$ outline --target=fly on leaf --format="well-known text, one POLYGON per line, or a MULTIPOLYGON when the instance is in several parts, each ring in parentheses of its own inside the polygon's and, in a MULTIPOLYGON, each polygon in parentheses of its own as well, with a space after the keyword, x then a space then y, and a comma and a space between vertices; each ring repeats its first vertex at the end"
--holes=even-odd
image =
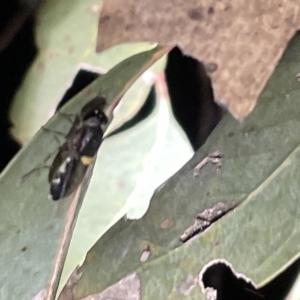
POLYGON ((106 128, 109 120, 103 111, 106 102, 103 97, 96 97, 85 105, 82 109, 80 115, 76 116, 75 120, 70 130, 66 136, 65 142, 60 148, 50 168, 48 179, 50 184, 50 195, 53 200, 58 200, 72 194, 77 188, 83 179, 88 168, 91 163, 94 156, 97 152, 101 144, 104 131, 106 128))

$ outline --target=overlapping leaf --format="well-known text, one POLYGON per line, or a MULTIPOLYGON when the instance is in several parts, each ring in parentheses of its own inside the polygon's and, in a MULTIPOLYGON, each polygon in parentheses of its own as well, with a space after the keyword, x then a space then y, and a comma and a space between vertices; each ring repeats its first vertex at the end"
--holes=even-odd
POLYGON ((300 39, 299 34, 291 42, 287 50, 265 88, 253 113, 241 124, 228 115, 222 120, 204 145, 186 165, 186 166, 156 191, 147 214, 140 221, 126 221, 122 219, 105 234, 88 253, 85 263, 80 270, 82 277, 73 289, 74 299, 80 299, 91 294, 97 294, 123 279, 130 274, 135 274, 140 283, 139 299, 205 299, 198 282, 200 273, 209 262, 222 259, 230 263, 235 271, 251 280, 258 287, 264 285, 300 256, 300 222, 299 189, 300 173, 299 169, 300 155, 299 115, 300 111, 300 85, 296 78, 300 68, 300 59, 299 55, 300 39), (184 244, 179 241, 179 237, 194 221, 196 214, 219 203, 223 202, 237 207, 210 227, 207 231, 184 244), (217 172, 213 164, 205 165, 197 178, 193 176, 193 168, 210 153, 219 149, 223 155, 221 173, 217 172), (183 288, 190 277, 194 283, 189 290, 183 288), (142 255, 147 250, 150 255, 147 261, 141 259, 142 255))
MULTIPOLYGON (((48 171, 44 168, 35 170, 25 178, 23 176, 34 169, 52 163, 45 158, 55 154, 59 146, 57 140, 54 135, 45 130, 41 130, 28 146, 20 151, 3 172, 0 178, 0 193, 1 197, 0 208, 1 221, 0 232, 0 247, 2 266, 7 271, 0 274, 1 298, 6 299, 30 299, 44 289, 46 293, 46 299, 53 299, 64 259, 86 186, 86 181, 83 185, 83 191, 78 190, 74 195, 58 202, 51 201, 47 198, 49 187, 47 180, 48 171)), ((134 56, 118 65, 104 76, 98 79, 80 93, 61 110, 69 114, 75 114, 79 112, 84 103, 92 99, 95 95, 100 94, 106 97, 108 104, 114 107, 125 92, 137 78, 168 50, 158 47, 152 50, 134 56)), ((63 115, 57 114, 45 125, 48 129, 61 132, 67 132, 71 125, 63 115)), ((107 113, 111 118, 111 109, 107 109, 107 113)), ((91 176, 90 171, 85 181, 91 176)))

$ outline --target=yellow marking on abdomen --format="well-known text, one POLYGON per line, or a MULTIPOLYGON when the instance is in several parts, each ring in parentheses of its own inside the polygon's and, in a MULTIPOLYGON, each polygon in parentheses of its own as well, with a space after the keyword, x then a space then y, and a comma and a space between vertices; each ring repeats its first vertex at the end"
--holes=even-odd
POLYGON ((84 164, 82 165, 87 165, 87 166, 91 164, 93 157, 87 156, 81 156, 81 158, 80 158, 82 163, 84 164))

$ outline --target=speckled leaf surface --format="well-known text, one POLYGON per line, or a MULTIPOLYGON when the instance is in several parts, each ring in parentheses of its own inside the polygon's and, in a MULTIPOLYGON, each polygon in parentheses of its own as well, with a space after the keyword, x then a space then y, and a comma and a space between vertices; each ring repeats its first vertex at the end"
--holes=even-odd
MULTIPOLYGON (((25 178, 22 177, 35 168, 50 164, 59 146, 58 141, 54 134, 48 131, 40 130, 30 144, 20 151, 1 174, 0 181, 0 193, 1 197, 0 208, 1 223, 0 228, 0 249, 2 266, 6 271, 0 274, 0 299, 30 299, 35 295, 45 292, 45 299, 53 299, 72 232, 87 184, 82 184, 83 190, 78 189, 75 194, 61 201, 55 202, 48 199, 49 187, 47 180, 48 170, 44 168, 35 171, 25 178), (50 160, 46 161, 47 156, 50 160)), ((75 114, 79 112, 84 103, 92 99, 95 95, 100 94, 106 96, 108 104, 107 113, 111 118, 111 107, 115 106, 126 91, 137 78, 157 60, 166 53, 167 49, 163 49, 157 48, 134 56, 119 64, 105 75, 98 79, 86 88, 64 107, 62 111, 69 114, 75 114)), ((62 132, 68 132, 71 124, 63 115, 57 114, 46 125, 47 129, 62 132)), ((91 168, 86 177, 87 182, 91 175, 91 168)))
POLYGON ((242 274, 258 288, 268 282, 300 256, 300 207, 299 203, 300 155, 299 115, 300 111, 300 85, 296 77, 300 69, 300 36, 298 35, 291 42, 261 95, 255 109, 245 121, 240 123, 227 114, 213 132, 205 144, 182 169, 155 192, 147 214, 139 221, 126 221, 122 219, 103 236, 90 251, 81 270, 82 276, 80 280, 73 288, 74 299, 80 299, 89 295, 100 293, 129 274, 136 274, 140 282, 140 294, 138 299, 205 299, 198 282, 200 273, 208 263, 218 259, 226 260, 238 274, 242 274), (237 206, 203 233, 182 244, 178 239, 186 229, 193 224, 197 214, 213 206, 220 201, 237 206), (205 156, 219 149, 223 155, 221 172, 217 172, 215 166, 211 164, 204 166, 198 177, 193 177, 193 169, 205 156), (142 253, 146 250, 151 253, 147 261, 141 262, 142 253), (188 278, 194 279, 195 284, 189 289, 185 289, 188 278))
POLYGON ((47 120, 52 116, 56 107, 66 90, 70 87, 77 72, 81 69, 104 73, 126 58, 136 54, 153 48, 153 44, 143 43, 129 44, 115 47, 100 53, 96 53, 96 45, 99 15, 103 0, 68 0, 64 1, 54 0, 45 0, 37 15, 37 20, 35 30, 36 41, 39 53, 25 77, 21 86, 16 94, 10 114, 14 126, 11 131, 15 138, 23 144, 27 143, 47 120))

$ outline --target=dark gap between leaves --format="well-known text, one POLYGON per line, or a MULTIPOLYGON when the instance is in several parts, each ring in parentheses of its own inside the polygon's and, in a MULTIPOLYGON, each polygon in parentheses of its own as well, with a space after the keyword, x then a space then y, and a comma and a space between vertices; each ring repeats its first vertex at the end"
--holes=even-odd
POLYGON ((70 87, 65 93, 58 105, 56 109, 57 110, 58 110, 72 98, 87 86, 99 77, 101 74, 93 72, 88 70, 82 69, 80 69, 76 75, 70 87))
POLYGON ((211 81, 207 73, 203 64, 196 60, 183 54, 177 46, 169 54, 165 73, 173 112, 176 119, 186 133, 192 146, 195 151, 203 145, 207 138, 220 120, 222 115, 222 109, 215 103, 211 81))
POLYGON ((20 146, 10 135, 9 130, 12 125, 8 117, 11 104, 14 94, 19 87, 27 70, 37 53, 37 50, 34 39, 34 19, 32 14, 28 14, 24 20, 18 20, 18 15, 22 15, 22 11, 24 11, 24 3, 17 1, 5 1, 0 1, 0 35, 2 39, 10 39, 8 40, 0 40, 1 45, 5 45, 0 53, 0 93, 1 97, 0 106, 0 138, 1 142, 0 159, 0 173, 6 165, 17 152, 20 148, 20 146), (10 26, 16 26, 15 22, 19 21, 23 23, 18 28, 10 28, 10 26), (8 36, 6 32, 14 33, 8 36), (14 22, 10 21, 14 18, 14 22))
POLYGON ((295 262, 282 273, 265 286, 259 289, 255 289, 252 284, 247 282, 242 278, 238 278, 226 264, 221 262, 213 265, 208 268, 202 276, 204 287, 211 287, 217 290, 217 300, 261 300, 259 299, 268 300, 283 300, 290 290, 297 276, 300 269, 300 259, 299 259, 295 262))

